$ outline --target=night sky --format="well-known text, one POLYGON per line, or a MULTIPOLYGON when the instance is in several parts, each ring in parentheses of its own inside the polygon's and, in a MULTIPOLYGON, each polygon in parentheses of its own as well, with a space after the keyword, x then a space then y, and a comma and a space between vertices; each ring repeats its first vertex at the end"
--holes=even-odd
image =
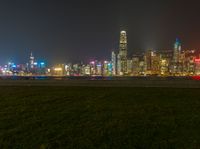
POLYGON ((198 1, 192 1, 160 0, 156 1, 138 0, 82 0, 0 0, 0 7, 0 64, 5 63, 11 60, 21 64, 27 62, 31 49, 37 59, 47 61, 49 64, 58 63, 82 61, 88 61, 95 58, 100 59, 110 59, 111 50, 118 48, 119 33, 122 29, 127 30, 128 36, 128 49, 130 53, 138 52, 142 49, 154 48, 155 49, 172 49, 176 37, 180 38, 184 48, 200 48, 200 11, 198 1))

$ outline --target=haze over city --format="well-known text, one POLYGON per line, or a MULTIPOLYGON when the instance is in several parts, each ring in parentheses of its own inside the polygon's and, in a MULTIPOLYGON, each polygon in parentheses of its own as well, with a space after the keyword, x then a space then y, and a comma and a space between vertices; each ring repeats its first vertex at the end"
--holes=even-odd
POLYGON ((0 28, 0 63, 4 63, 11 60, 20 63, 24 63, 28 61, 30 51, 33 51, 34 55, 39 59, 46 61, 50 64, 74 61, 88 61, 92 59, 109 59, 111 51, 118 48, 119 44, 119 32, 126 29, 128 36, 128 49, 129 53, 140 52, 149 49, 173 49, 174 40, 177 36, 181 39, 183 49, 198 49, 200 46, 200 40, 199 36, 200 32, 200 22, 198 18, 200 14, 197 1, 164 1, 149 1, 139 0, 133 1, 129 0, 121 1, 107 0, 96 1, 88 0, 84 1, 78 0, 74 1, 32 0, 23 0, 13 1, 9 0, 0 2, 0 17, 1 21, 0 28))

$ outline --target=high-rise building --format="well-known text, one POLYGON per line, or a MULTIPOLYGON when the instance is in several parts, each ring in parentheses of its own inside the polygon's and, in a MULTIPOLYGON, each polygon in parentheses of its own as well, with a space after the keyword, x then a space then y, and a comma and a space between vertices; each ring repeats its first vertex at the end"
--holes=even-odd
POLYGON ((115 52, 113 50, 112 52, 111 60, 112 64, 112 75, 116 75, 117 74, 117 70, 116 72, 117 68, 117 57, 115 52))
POLYGON ((175 43, 174 46, 173 59, 174 64, 175 63, 179 63, 180 62, 181 48, 181 44, 179 39, 177 38, 175 43))
POLYGON ((133 60, 132 59, 128 59, 127 62, 127 74, 129 75, 133 75, 133 60))
POLYGON ((145 65, 146 70, 145 73, 150 75, 152 70, 152 57, 154 53, 154 51, 152 50, 147 50, 144 55, 144 59, 145 65))
POLYGON ((195 63, 195 59, 199 57, 198 55, 199 53, 195 50, 186 50, 184 51, 185 53, 185 61, 184 59, 185 63, 184 66, 184 70, 187 76, 188 75, 194 75, 195 73, 195 66, 196 68, 195 63))
POLYGON ((140 61, 139 64, 139 75, 146 75, 146 67, 144 59, 143 61, 140 61))
POLYGON ((163 49, 159 51, 160 59, 160 74, 161 76, 165 76, 169 75, 170 72, 171 74, 171 66, 173 58, 173 50, 165 50, 167 49, 163 50, 163 49))
POLYGON ((104 61, 103 66, 103 76, 108 76, 112 75, 112 62, 108 61, 104 61))
POLYGON ((122 58, 127 59, 127 36, 126 31, 121 31, 120 36, 120 41, 119 50, 119 54, 121 57, 122 58))
POLYGON ((132 61, 133 69, 133 74, 134 76, 138 76, 139 74, 139 69, 140 71, 139 67, 139 63, 140 63, 139 57, 133 57, 132 61))
POLYGON ((102 74, 103 70, 103 67, 101 66, 103 66, 101 62, 98 62, 96 65, 96 75, 100 76, 104 74, 102 74))
POLYGON ((118 57, 118 62, 117 66, 118 70, 117 69, 118 75, 125 75, 127 72, 127 35, 126 31, 121 31, 120 36, 119 52, 118 57))
POLYGON ((200 75, 200 59, 199 58, 195 58, 194 60, 195 68, 195 75, 200 75))
POLYGON ((161 59, 159 54, 155 52, 154 52, 152 56, 151 63, 151 74, 155 75, 159 75, 160 73, 160 59, 161 59))
POLYGON ((96 75, 96 63, 98 62, 94 61, 91 61, 90 64, 90 74, 92 75, 96 75))
POLYGON ((160 75, 163 76, 164 76, 168 75, 169 69, 169 63, 167 59, 161 58, 160 61, 160 75))
POLYGON ((177 38, 175 43, 174 46, 173 56, 172 65, 172 74, 177 75, 181 74, 182 70, 181 59, 181 43, 179 39, 177 38))
POLYGON ((30 69, 33 69, 34 67, 34 57, 32 52, 31 52, 29 60, 30 69))
POLYGON ((159 67, 160 61, 160 54, 157 54, 159 53, 153 50, 149 50, 145 52, 144 58, 146 70, 146 74, 149 75, 158 75, 160 70, 160 65, 159 67))
POLYGON ((89 64, 82 66, 82 73, 84 76, 88 76, 91 75, 91 69, 89 64))

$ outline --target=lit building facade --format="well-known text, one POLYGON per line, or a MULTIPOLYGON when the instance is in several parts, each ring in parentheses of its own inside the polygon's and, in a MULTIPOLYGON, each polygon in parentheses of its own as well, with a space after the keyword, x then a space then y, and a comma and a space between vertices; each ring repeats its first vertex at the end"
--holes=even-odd
POLYGON ((123 75, 127 74, 127 50, 128 52, 127 47, 128 47, 127 44, 127 35, 126 31, 121 31, 120 36, 119 52, 117 59, 118 59, 117 62, 117 71, 118 75, 123 75))
POLYGON ((200 58, 196 58, 194 59, 195 67, 195 75, 200 75, 200 58))
POLYGON ((4 65, 0 66, 0 75, 29 75, 47 75, 70 76, 146 76, 150 75, 167 76, 189 76, 200 75, 200 50, 195 49, 191 50, 182 49, 180 40, 176 39, 174 46, 169 50, 148 50, 142 53, 128 57, 128 46, 127 35, 126 31, 121 31, 120 34, 119 44, 119 48, 117 52, 113 51, 111 56, 111 60, 106 60, 102 61, 94 60, 84 64, 82 62, 74 64, 71 63, 67 64, 61 64, 50 67, 53 69, 47 69, 46 62, 37 62, 34 57, 32 51, 28 58, 28 63, 20 65, 12 62, 9 62, 4 65))
POLYGON ((171 71, 173 75, 180 75, 182 71, 181 58, 181 51, 182 53, 181 48, 181 43, 179 39, 177 38, 175 43, 174 46, 173 56, 172 65, 172 69, 171 71))
POLYGON ((139 57, 133 57, 132 62, 132 69, 133 67, 132 72, 133 77, 134 76, 138 76, 139 74, 140 66, 139 68, 140 61, 139 57))
POLYGON ((112 67, 112 75, 116 75, 117 73, 117 55, 115 51, 112 51, 111 59, 112 67))
POLYGON ((96 75, 101 76, 102 74, 103 69, 102 68, 102 63, 100 62, 99 61, 96 65, 96 75))
POLYGON ((169 61, 166 59, 162 58, 161 60, 160 58, 160 74, 161 76, 165 76, 169 75, 169 61))
POLYGON ((133 72, 133 60, 132 59, 128 59, 127 62, 127 74, 131 76, 132 76, 133 72))
POLYGON ((34 69, 34 57, 32 52, 31 52, 29 60, 29 63, 30 69, 34 69))

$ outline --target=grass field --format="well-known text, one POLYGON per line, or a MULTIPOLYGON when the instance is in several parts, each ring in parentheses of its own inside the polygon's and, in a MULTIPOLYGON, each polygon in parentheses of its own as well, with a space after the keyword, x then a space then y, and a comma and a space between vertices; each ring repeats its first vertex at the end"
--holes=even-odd
POLYGON ((159 88, 116 88, 112 87, 108 88, 72 87, 55 87, 0 87, 0 149, 47 149, 66 148, 89 149, 96 148, 111 149, 124 149, 128 148, 133 149, 193 149, 200 148, 200 89, 181 89, 159 88))

